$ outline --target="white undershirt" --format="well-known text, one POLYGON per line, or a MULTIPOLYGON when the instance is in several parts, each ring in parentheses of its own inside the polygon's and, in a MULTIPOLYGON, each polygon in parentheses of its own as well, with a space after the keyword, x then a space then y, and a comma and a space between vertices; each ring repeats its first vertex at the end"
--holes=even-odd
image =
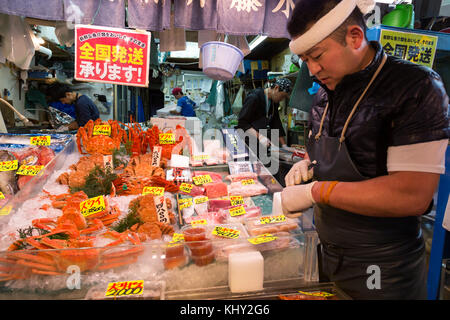
POLYGON ((395 146, 389 147, 387 151, 387 168, 388 172, 403 171, 425 172, 441 174, 445 173, 445 155, 448 144, 448 139, 444 139, 442 140, 412 144, 411 145, 395 146))

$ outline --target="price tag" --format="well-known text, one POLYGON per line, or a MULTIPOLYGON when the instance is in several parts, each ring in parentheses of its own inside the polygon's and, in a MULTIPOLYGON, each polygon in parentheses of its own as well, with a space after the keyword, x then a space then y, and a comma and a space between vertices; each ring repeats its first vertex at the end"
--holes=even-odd
POLYGON ((243 185, 248 185, 255 184, 255 183, 254 179, 245 179, 247 180, 242 180, 241 183, 243 185))
POLYGON ((195 198, 194 200, 195 204, 201 204, 206 202, 209 201, 208 197, 204 196, 204 197, 195 198))
POLYGON ((170 218, 168 213, 167 206, 164 196, 155 196, 154 200, 157 213, 158 221, 162 223, 168 223, 170 222, 170 218))
POLYGON ((323 297, 325 298, 334 296, 335 295, 327 292, 319 291, 312 292, 298 291, 301 295, 302 294, 310 296, 323 297))
POLYGON ((160 196, 164 195, 165 190, 164 187, 144 187, 143 190, 142 195, 146 195, 151 194, 151 195, 160 196))
POLYGON ((170 247, 174 247, 180 245, 184 240, 184 234, 174 233, 172 239, 168 244, 167 246, 170 247))
POLYGON ((232 206, 234 206, 244 204, 244 201, 242 196, 230 196, 231 207, 232 206))
POLYGON ((152 166, 154 166, 159 167, 160 163, 161 156, 162 152, 162 147, 160 146, 154 146, 152 154, 152 166))
POLYGON ((0 171, 10 171, 17 170, 18 166, 18 160, 15 160, 11 161, 4 161, 0 162, 0 171))
POLYGON ((175 144, 175 135, 172 133, 160 133, 159 136, 159 144, 175 144))
POLYGON ((202 185, 208 183, 213 182, 213 181, 210 175, 199 175, 201 176, 196 176, 192 178, 194 182, 195 185, 202 185))
POLYGON ((12 209, 12 207, 8 205, 9 206, 5 206, 2 208, 0 208, 0 216, 7 216, 9 213, 10 215, 10 213, 12 209))
POLYGON ((180 184, 179 190, 180 190, 186 193, 190 193, 193 187, 193 185, 191 184, 185 183, 181 183, 181 186, 180 184))
POLYGON ((192 198, 189 198, 185 199, 179 199, 178 203, 179 205, 179 209, 181 210, 185 208, 190 207, 193 205, 192 198))
POLYGON ((110 296, 121 296, 136 295, 143 294, 144 286, 144 280, 138 280, 136 281, 131 281, 117 282, 109 283, 106 291, 105 296, 109 297, 110 296))
POLYGON ((205 225, 207 224, 207 220, 205 219, 199 219, 191 221, 191 226, 195 226, 194 227, 198 225, 205 225))
POLYGON ((286 217, 283 215, 276 215, 278 216, 262 217, 260 219, 260 224, 264 224, 277 223, 286 221, 286 217))
POLYGON ((31 145, 44 146, 50 146, 51 142, 51 136, 33 136, 35 137, 30 137, 30 143, 31 145))
POLYGON ((273 241, 277 239, 277 237, 267 233, 268 234, 263 234, 256 237, 246 239, 249 241, 249 242, 255 245, 269 242, 273 241))
POLYGON ((217 236, 226 238, 235 239, 239 237, 241 231, 228 228, 217 226, 213 229, 212 234, 217 236))
POLYGON ((5 199, 5 197, 3 193, 1 191, 0 193, 0 199, 5 199))
POLYGON ((211 157, 208 155, 194 155, 193 157, 194 161, 198 161, 205 160, 209 159, 211 157))
POLYGON ((16 174, 20 175, 33 176, 37 175, 44 167, 44 165, 21 165, 17 171, 16 174))
POLYGON ((111 135, 111 126, 109 125, 95 125, 93 130, 93 134, 94 136, 98 135, 102 135, 109 136, 111 135))
POLYGON ((239 207, 231 208, 230 207, 229 212, 231 216, 237 216, 242 215, 246 213, 245 208, 242 206, 237 206, 239 207))
POLYGON ((84 201, 80 203, 80 210, 82 215, 86 217, 99 212, 106 210, 106 207, 105 202, 103 196, 97 196, 99 197, 94 197, 84 201))

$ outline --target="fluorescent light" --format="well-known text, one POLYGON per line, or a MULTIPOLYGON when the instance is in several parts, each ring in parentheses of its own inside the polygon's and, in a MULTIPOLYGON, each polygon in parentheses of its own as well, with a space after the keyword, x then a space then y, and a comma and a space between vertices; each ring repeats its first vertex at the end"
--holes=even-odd
POLYGON ((186 49, 182 51, 171 51, 170 53, 170 57, 173 58, 199 58, 199 54, 200 50, 198 47, 198 43, 196 42, 186 42, 186 49))
POLYGON ((267 37, 268 36, 261 36, 259 35, 253 39, 249 44, 250 51, 251 50, 253 50, 255 48, 264 41, 267 37))

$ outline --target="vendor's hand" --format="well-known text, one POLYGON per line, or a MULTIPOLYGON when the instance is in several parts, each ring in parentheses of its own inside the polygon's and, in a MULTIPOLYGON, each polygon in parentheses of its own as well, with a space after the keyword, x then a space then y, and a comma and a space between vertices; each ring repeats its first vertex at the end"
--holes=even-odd
POLYGON ((300 184, 300 183, 308 181, 312 179, 313 175, 313 168, 312 168, 308 170, 308 166, 311 164, 311 160, 301 160, 293 165, 293 166, 285 177, 285 180, 286 186, 291 186, 300 184))
POLYGON ((270 147, 271 143, 269 139, 263 135, 259 135, 258 139, 259 139, 260 144, 264 145, 262 146, 270 147))
POLYGON ((290 215, 301 212, 313 206, 314 203, 316 203, 312 195, 312 188, 317 181, 306 184, 288 187, 284 188, 281 194, 281 203, 284 215, 290 215))

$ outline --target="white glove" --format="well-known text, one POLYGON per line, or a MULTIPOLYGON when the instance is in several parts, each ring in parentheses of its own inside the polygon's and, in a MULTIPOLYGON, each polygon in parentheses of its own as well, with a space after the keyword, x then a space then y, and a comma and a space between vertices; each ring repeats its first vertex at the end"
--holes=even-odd
POLYGON ((281 204, 283 209, 283 213, 288 215, 292 215, 292 213, 296 213, 301 212, 313 206, 315 202, 312 195, 312 188, 317 181, 306 184, 288 187, 284 188, 281 194, 281 204))
POLYGON ((311 160, 301 160, 293 165, 293 166, 285 177, 285 180, 286 186, 291 186, 300 184, 301 182, 305 182, 311 180, 313 176, 313 168, 312 168, 308 170, 308 166, 311 164, 311 160))
POLYGON ((260 143, 264 146, 265 146, 269 147, 271 144, 270 140, 266 137, 263 135, 259 135, 259 137, 258 138, 260 143))

